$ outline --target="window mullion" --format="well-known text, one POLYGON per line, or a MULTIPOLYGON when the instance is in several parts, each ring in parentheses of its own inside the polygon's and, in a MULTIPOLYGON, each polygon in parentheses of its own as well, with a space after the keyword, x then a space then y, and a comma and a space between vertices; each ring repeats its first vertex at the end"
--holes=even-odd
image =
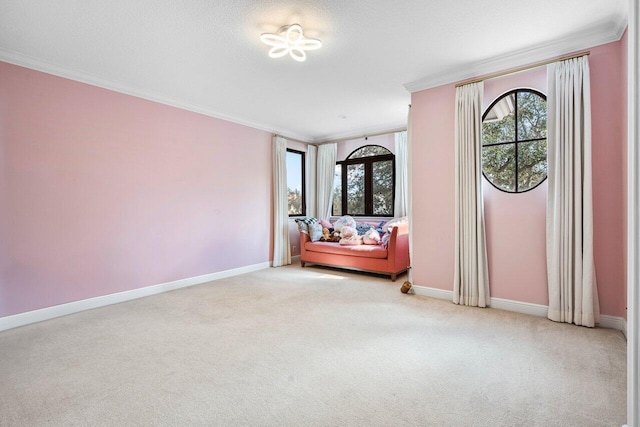
POLYGON ((519 171, 518 158, 518 92, 517 90, 515 94, 514 106, 515 114, 514 113, 515 123, 515 127, 514 131, 515 135, 514 151, 515 171, 515 178, 514 187, 516 194, 518 191, 518 175, 519 171))
POLYGON ((306 171, 305 166, 306 168, 305 161, 305 153, 301 153, 301 186, 302 204, 301 202, 302 214, 304 216, 306 216, 307 212, 306 211, 306 176, 305 178, 306 171))
POLYGON ((342 178, 342 210, 341 215, 347 215, 348 213, 347 198, 348 189, 347 182, 347 173, 348 165, 344 163, 343 163, 341 168, 342 178))
POLYGON ((365 201, 365 215, 369 216, 373 215, 373 177, 372 168, 373 162, 370 160, 365 162, 365 195, 364 193, 365 201))

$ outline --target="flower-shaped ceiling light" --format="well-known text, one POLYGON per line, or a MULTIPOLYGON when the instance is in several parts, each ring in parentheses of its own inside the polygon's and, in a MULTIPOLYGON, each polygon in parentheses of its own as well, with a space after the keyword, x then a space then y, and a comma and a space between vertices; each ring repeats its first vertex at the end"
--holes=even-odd
POLYGON ((303 31, 301 26, 297 24, 281 27, 277 34, 265 33, 260 36, 262 42, 272 47, 269 51, 270 58, 278 58, 284 56, 288 53, 294 60, 301 62, 306 60, 306 51, 320 48, 322 44, 319 40, 304 37, 303 31))

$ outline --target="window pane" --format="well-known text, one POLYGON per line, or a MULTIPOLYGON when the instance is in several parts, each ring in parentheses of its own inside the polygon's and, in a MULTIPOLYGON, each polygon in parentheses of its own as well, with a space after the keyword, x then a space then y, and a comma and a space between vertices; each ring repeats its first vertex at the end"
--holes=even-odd
POLYGON ((547 116, 546 102, 543 98, 536 94, 531 92, 518 92, 518 141, 539 138, 546 138, 547 116))
POLYGON ((349 159, 359 158, 366 157, 393 154, 388 150, 381 146, 373 145, 365 146, 353 152, 348 158, 349 159))
POLYGON ((393 162, 389 160, 372 163, 373 185, 373 215, 384 215, 393 216, 393 162))
POLYGON ((484 146, 482 153, 483 171, 488 180, 497 187, 505 191, 511 192, 515 192, 515 144, 504 144, 506 145, 484 146))
POLYGON ((518 143, 518 191, 526 191, 536 186, 547 177, 547 140, 518 143))
POLYGON ((482 145, 494 144, 501 142, 508 142, 515 141, 515 94, 512 94, 499 100, 486 115, 483 121, 482 134, 482 145))
POLYGON ((335 165, 334 182, 334 194, 332 210, 332 215, 342 215, 342 165, 335 165))
POLYGON ((302 176, 302 167, 303 155, 300 153, 291 152, 287 151, 286 156, 287 178, 288 202, 288 209, 289 215, 303 215, 303 199, 302 176))
POLYGON ((365 215, 365 171, 364 164, 356 164, 354 165, 347 165, 347 212, 351 215, 365 215))

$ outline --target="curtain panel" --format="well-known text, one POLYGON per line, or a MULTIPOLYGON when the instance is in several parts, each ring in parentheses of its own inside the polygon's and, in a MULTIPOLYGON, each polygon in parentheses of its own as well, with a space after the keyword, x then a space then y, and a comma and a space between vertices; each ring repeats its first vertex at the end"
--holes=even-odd
POLYGON ((394 216, 399 217, 407 216, 408 182, 407 158, 408 144, 407 131, 394 133, 395 145, 395 165, 396 169, 395 186, 395 193, 394 216))
POLYGON ((593 250, 592 176, 590 78, 588 59, 587 55, 548 65, 548 180, 547 227, 547 268, 549 295, 548 319, 592 327, 599 321, 599 307, 593 250))
POLYGON ((273 253, 273 259, 272 266, 277 267, 291 264, 291 255, 289 233, 288 201, 287 184, 286 154, 287 144, 287 140, 279 136, 274 136, 272 143, 273 209, 273 230, 274 234, 273 253))
POLYGON ((309 144, 308 143, 305 158, 305 190, 306 212, 306 217, 317 217, 317 211, 316 206, 317 198, 316 194, 317 166, 317 146, 309 144))
POLYGON ((337 143, 330 143, 328 144, 322 144, 318 146, 317 157, 317 168, 316 172, 317 176, 317 215, 319 219, 328 219, 331 215, 334 190, 334 178, 337 154, 337 143))
POLYGON ((455 236, 454 287, 453 302, 457 304, 484 307, 488 306, 490 301, 488 269, 481 174, 481 137, 483 82, 456 87, 455 134, 455 236))

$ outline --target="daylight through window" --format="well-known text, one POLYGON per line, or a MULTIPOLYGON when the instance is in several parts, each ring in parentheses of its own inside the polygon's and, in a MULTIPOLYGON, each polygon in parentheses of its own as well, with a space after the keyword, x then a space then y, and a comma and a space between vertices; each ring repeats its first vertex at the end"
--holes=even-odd
POLYGON ((369 145, 357 149, 349 155, 347 159, 336 164, 334 179, 334 186, 333 215, 372 216, 393 216, 394 200, 395 168, 395 156, 390 151, 383 147, 375 145, 369 145))
POLYGON ((542 93, 529 89, 517 89, 507 93, 495 100, 483 116, 482 139, 482 161, 483 175, 495 187, 505 192, 516 193, 528 191, 538 186, 547 176, 547 119, 546 98, 542 93))
POLYGON ((287 149, 286 161, 287 173, 288 210, 289 216, 296 216, 305 215, 305 196, 304 192, 305 182, 304 178, 305 174, 304 166, 305 162, 305 153, 295 150, 287 149))

